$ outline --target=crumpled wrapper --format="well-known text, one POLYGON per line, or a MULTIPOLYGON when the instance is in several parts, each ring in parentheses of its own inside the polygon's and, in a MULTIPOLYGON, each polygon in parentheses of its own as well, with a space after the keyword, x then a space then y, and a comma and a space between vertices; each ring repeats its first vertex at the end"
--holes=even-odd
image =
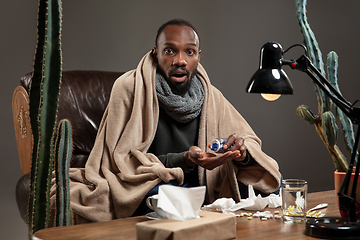
POLYGON ((208 211, 214 210, 229 214, 235 211, 242 209, 246 210, 259 211, 263 210, 266 207, 272 208, 276 208, 282 205, 282 200, 280 195, 272 194, 266 197, 262 197, 260 194, 256 196, 252 185, 249 185, 248 188, 249 197, 245 199, 241 199, 240 203, 235 203, 234 199, 228 198, 222 198, 218 199, 211 204, 205 206, 201 209, 208 211))

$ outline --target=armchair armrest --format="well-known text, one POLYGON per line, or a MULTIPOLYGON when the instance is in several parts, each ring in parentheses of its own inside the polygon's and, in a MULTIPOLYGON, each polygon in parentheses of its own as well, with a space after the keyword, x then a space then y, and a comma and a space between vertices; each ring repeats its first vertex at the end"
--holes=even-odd
POLYGON ((13 117, 17 146, 18 150, 21 169, 23 175, 30 172, 31 166, 31 160, 33 141, 32 133, 29 114, 29 96, 27 90, 22 86, 17 86, 14 91, 13 96, 12 103, 13 117))

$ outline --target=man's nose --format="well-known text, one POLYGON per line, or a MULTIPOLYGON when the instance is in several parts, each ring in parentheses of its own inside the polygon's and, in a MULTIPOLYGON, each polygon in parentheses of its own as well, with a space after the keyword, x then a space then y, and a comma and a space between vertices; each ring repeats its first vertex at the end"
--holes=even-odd
POLYGON ((187 64, 186 58, 185 58, 184 54, 180 53, 178 55, 177 54, 173 60, 172 65, 181 66, 186 66, 187 64))

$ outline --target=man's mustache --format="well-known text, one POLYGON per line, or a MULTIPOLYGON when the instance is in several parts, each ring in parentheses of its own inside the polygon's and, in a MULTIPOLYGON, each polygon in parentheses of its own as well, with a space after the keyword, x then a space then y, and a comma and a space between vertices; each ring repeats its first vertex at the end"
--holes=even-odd
POLYGON ((184 71, 182 72, 186 72, 186 74, 189 78, 190 73, 191 72, 184 67, 180 67, 176 66, 174 68, 169 71, 169 76, 170 76, 175 72, 179 70, 184 71))

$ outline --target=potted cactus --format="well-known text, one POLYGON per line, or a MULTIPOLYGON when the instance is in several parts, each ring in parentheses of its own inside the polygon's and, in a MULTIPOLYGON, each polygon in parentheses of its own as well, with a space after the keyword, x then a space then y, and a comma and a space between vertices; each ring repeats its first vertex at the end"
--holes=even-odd
MULTIPOLYGON (((334 174, 335 182, 335 190, 338 191, 349 166, 349 162, 336 143, 338 135, 339 129, 341 130, 347 150, 352 154, 355 140, 354 135, 353 124, 349 118, 335 105, 327 95, 325 95, 321 89, 315 85, 315 91, 318 103, 318 114, 313 113, 308 106, 302 105, 297 108, 296 112, 299 117, 310 124, 314 125, 317 132, 321 139, 324 143, 330 154, 334 163, 336 170, 334 174), (340 127, 338 127, 337 122, 339 123, 340 127)), ((296 6, 297 17, 301 32, 303 36, 303 41, 308 50, 309 56, 315 67, 325 76, 325 68, 322 58, 322 54, 320 50, 314 34, 307 20, 306 13, 306 0, 295 0, 296 6)), ((327 78, 333 87, 340 93, 337 76, 338 60, 338 55, 332 50, 327 57, 327 78)), ((357 192, 360 192, 360 184, 358 184, 357 192)), ((360 201, 360 195, 356 201, 360 201)), ((360 212, 359 208, 356 212, 360 212)))
POLYGON ((51 181, 54 169, 54 163, 57 170, 56 175, 57 190, 56 197, 56 214, 55 225, 60 226, 67 225, 71 225, 71 210, 69 204, 68 169, 72 152, 72 135, 70 122, 66 120, 61 120, 56 135, 56 118, 60 86, 62 74, 61 37, 62 5, 60 0, 39 0, 37 33, 38 37, 34 62, 33 75, 31 81, 29 109, 30 109, 30 119, 33 137, 33 148, 30 178, 30 188, 28 209, 29 239, 31 239, 34 232, 49 226, 50 214, 50 191, 51 181), (57 138, 55 142, 55 135, 57 138))

